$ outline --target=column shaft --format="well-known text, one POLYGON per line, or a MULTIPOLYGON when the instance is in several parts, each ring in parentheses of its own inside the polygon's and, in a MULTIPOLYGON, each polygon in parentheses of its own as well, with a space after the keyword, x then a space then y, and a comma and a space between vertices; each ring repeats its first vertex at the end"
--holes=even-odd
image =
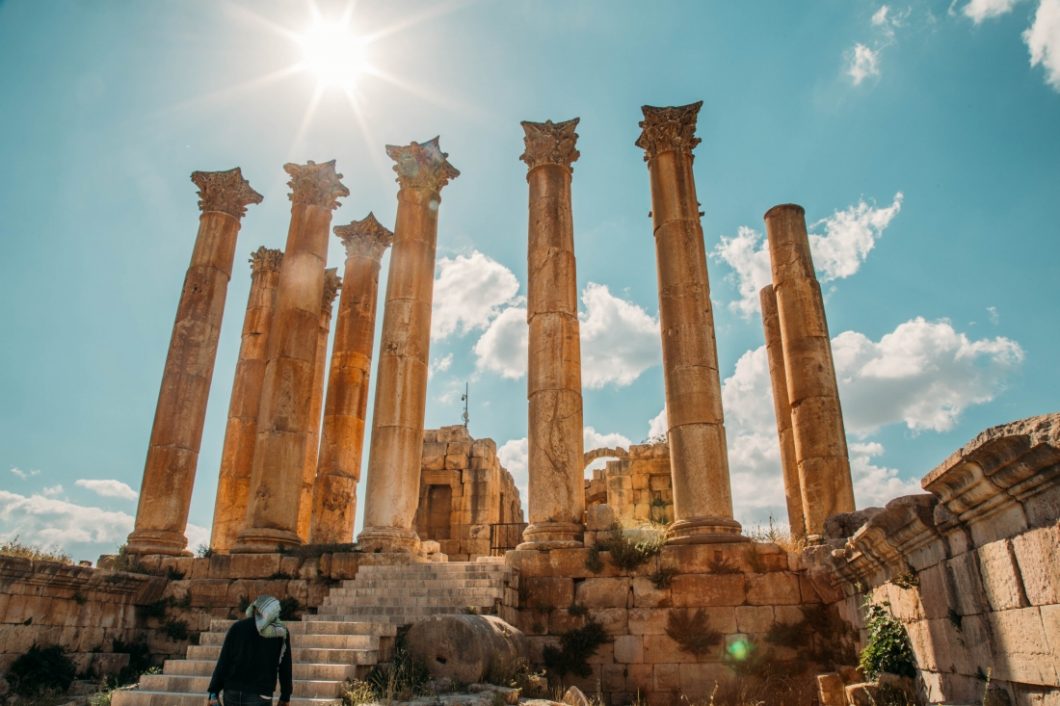
POLYGON ((777 428, 781 463, 789 525, 792 538, 797 541, 805 539, 805 524, 800 483, 792 429, 791 411, 788 398, 782 341, 775 294, 771 284, 760 289, 760 300, 765 340, 777 428))
POLYGON ((365 219, 334 228, 334 232, 344 241, 347 253, 332 352, 310 526, 310 541, 315 544, 352 542, 356 513, 357 486, 360 476, 367 403, 374 338, 381 256, 393 239, 393 234, 385 228, 370 213, 365 219))
POLYGON ((447 162, 435 139, 425 143, 413 143, 405 147, 387 146, 388 155, 395 160, 400 188, 385 304, 366 491, 364 528, 357 542, 365 551, 418 552, 419 541, 413 526, 418 501, 423 429, 425 411, 438 211, 442 186, 460 173, 447 162))
POLYGON ((191 179, 199 187, 201 216, 196 241, 179 302, 151 433, 134 530, 128 537, 127 551, 140 554, 181 554, 187 545, 185 532, 228 283, 231 275, 237 236, 246 205, 263 200, 242 177, 239 168, 223 172, 194 172, 191 179))
POLYGON ((700 141, 694 136, 697 113, 702 103, 674 108, 644 107, 643 132, 637 144, 645 150, 650 174, 660 305, 660 318, 675 520, 669 531, 669 542, 677 543, 739 540, 740 526, 733 518, 729 473, 713 317, 703 236, 692 168, 692 150, 700 141))
POLYGON ((787 394, 791 408, 793 439, 798 469, 808 541, 818 541, 823 533, 825 519, 834 514, 853 511, 855 506, 845 433, 822 295, 813 268, 803 209, 798 205, 788 204, 773 207, 765 215, 783 352, 787 394))
POLYGON ((291 177, 291 218, 284 258, 280 272, 273 323, 268 346, 268 360, 258 420, 258 432, 250 484, 246 526, 240 533, 233 552, 275 551, 277 546, 298 545, 297 524, 310 419, 310 404, 319 335, 321 300, 323 295, 328 232, 333 209, 338 206, 336 197, 349 195, 331 161, 323 164, 284 165, 291 177))
POLYGON ((528 250, 528 422, 529 522, 521 548, 550 548, 582 545, 584 496, 583 467, 584 455, 579 322, 577 311, 577 290, 571 200, 572 163, 578 158, 575 130, 578 118, 562 122, 522 123, 526 135, 523 159, 528 164, 529 206, 528 250))
POLYGON ((261 247, 251 256, 252 276, 238 361, 236 366, 220 466, 210 547, 216 552, 228 554, 245 522, 247 506, 247 495, 256 440, 257 420, 266 365, 268 333, 271 323, 282 252, 261 247))

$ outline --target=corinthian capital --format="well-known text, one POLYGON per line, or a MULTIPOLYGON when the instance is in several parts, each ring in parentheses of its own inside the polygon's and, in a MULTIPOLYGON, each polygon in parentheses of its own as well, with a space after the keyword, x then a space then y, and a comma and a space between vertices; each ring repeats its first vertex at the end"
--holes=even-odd
POLYGON ((423 143, 412 142, 407 146, 386 145, 386 152, 396 163, 393 168, 398 176, 397 180, 402 188, 425 188, 438 193, 452 179, 461 173, 447 161, 448 154, 440 151, 439 136, 423 143))
POLYGON ((374 213, 370 212, 364 219, 351 221, 348 225, 334 227, 333 231, 343 242, 348 256, 365 256, 377 261, 381 259, 385 249, 392 244, 393 233, 375 219, 374 213))
POLYGON ((310 160, 304 165, 289 163, 284 165, 284 170, 292 177, 288 184, 292 191, 289 197, 291 202, 326 207, 333 210, 339 206, 338 197, 349 196, 349 191, 341 182, 342 174, 335 172, 335 159, 318 165, 310 160))
POLYGON ((329 311, 332 305, 336 295, 341 286, 341 279, 337 274, 337 268, 327 268, 325 272, 324 286, 322 294, 322 311, 329 311))
POLYGON ((251 254, 250 260, 253 277, 266 272, 275 272, 279 270, 283 257, 283 251, 276 249, 270 249, 263 246, 251 254))
POLYGON ((635 144, 645 150, 645 161, 650 161, 661 153, 669 151, 684 151, 690 154, 692 149, 702 141, 695 136, 697 116, 702 104, 702 100, 689 105, 674 107, 665 107, 641 106, 645 119, 638 124, 643 130, 635 144))
POLYGON ((262 195, 256 192, 242 176, 240 167, 229 170, 212 172, 196 171, 191 174, 191 179, 198 187, 199 199, 198 206, 202 212, 214 211, 221 212, 240 218, 246 214, 246 205, 260 203, 263 199, 262 195))
POLYGON ((550 120, 542 123, 523 121, 521 123, 525 133, 524 141, 525 151, 519 158, 527 163, 528 171, 544 164, 551 164, 570 169, 572 164, 580 155, 575 146, 578 136, 575 129, 581 118, 575 118, 557 123, 550 120))

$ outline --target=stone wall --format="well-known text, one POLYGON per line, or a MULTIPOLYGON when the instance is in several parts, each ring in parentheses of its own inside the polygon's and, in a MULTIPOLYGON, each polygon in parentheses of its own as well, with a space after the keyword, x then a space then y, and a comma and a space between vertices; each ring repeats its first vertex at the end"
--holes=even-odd
POLYGON ((592 477, 585 482, 586 507, 602 504, 610 505, 618 522, 624 526, 632 526, 649 522, 665 524, 674 520, 671 471, 668 443, 663 443, 632 445, 628 451, 603 449, 593 451, 586 454, 586 460, 590 461, 597 457, 617 456, 617 460, 609 461, 603 469, 594 470, 592 477))
POLYGON ((806 553, 811 573, 823 580, 831 580, 846 595, 836 605, 851 621, 860 622, 860 607, 865 599, 889 603, 892 614, 905 624, 921 675, 920 686, 929 702, 978 703, 983 697, 987 674, 992 688, 1007 693, 1009 702, 1018 706, 1060 705, 1060 413, 1032 418, 986 430, 929 473, 921 483, 930 494, 899 497, 870 519, 837 548, 819 547, 806 553))
POLYGON ((452 560, 459 561, 490 555, 491 525, 523 523, 524 519, 519 491, 510 473, 500 465, 493 439, 473 439, 463 425, 454 425, 424 432, 419 502, 414 526, 420 539, 438 541, 442 552, 452 560))

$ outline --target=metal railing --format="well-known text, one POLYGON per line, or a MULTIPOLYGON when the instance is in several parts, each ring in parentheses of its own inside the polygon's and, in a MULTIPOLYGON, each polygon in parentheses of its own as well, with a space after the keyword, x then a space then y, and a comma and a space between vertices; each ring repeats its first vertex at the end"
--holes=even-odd
POLYGON ((505 552, 514 549, 523 541, 522 536, 524 531, 528 525, 527 523, 501 523, 490 525, 490 556, 503 556, 505 552))

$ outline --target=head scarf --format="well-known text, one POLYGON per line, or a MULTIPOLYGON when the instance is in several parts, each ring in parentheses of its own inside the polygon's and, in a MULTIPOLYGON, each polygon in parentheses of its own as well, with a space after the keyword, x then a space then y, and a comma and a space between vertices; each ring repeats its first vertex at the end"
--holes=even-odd
POLYGON ((254 618, 258 633, 264 638, 283 638, 287 636, 287 631, 280 619, 281 604, 275 597, 263 595, 257 598, 246 610, 246 616, 254 618))

